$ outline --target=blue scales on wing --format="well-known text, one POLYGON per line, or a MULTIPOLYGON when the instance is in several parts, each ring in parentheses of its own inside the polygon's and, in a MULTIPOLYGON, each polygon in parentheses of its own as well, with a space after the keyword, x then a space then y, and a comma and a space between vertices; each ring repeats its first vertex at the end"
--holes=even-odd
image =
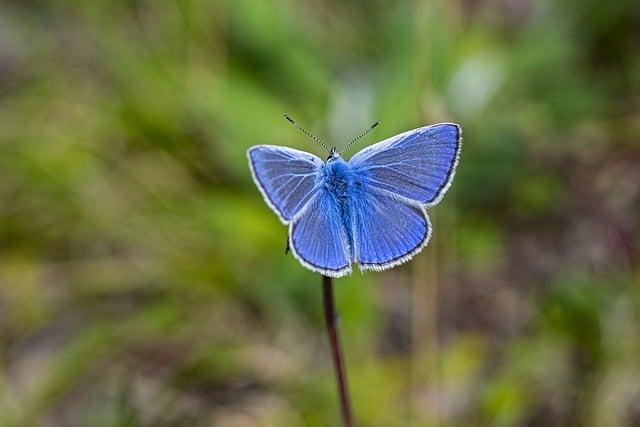
POLYGON ((425 209, 438 203, 452 182, 459 156, 461 144, 461 132, 459 126, 454 124, 438 124, 409 131, 366 148, 355 155, 349 162, 362 189, 353 199, 351 212, 355 261, 360 264, 361 269, 383 270, 402 263, 410 259, 428 244, 431 234, 431 225, 425 209))
POLYGON ((451 183, 458 160, 461 143, 461 131, 458 125, 445 123, 420 128, 403 133, 361 150, 349 162, 355 169, 364 175, 363 181, 374 191, 381 193, 390 193, 396 197, 413 201, 418 204, 430 207, 438 203, 451 183))
POLYGON ((248 152, 249 164, 255 181, 267 203, 275 212, 283 223, 287 224, 295 218, 318 192, 318 173, 325 163, 317 157, 311 154, 289 148, 274 146, 263 145, 252 147, 248 152))
POLYGON ((324 186, 326 175, 326 165, 317 157, 307 153, 283 147, 269 146, 255 146, 248 151, 250 167, 255 181, 268 204, 285 224, 289 224, 288 247, 302 264, 311 270, 336 277, 350 273, 350 257, 345 229, 339 207, 331 193, 327 192, 324 186))
POLYGON ((431 226, 427 215, 424 209, 401 202, 388 196, 377 194, 364 190, 354 200, 351 211, 354 249, 354 261, 358 262, 361 270, 382 270, 402 263, 408 260, 428 243, 431 235, 431 226))
POLYGON ((312 270, 329 276, 338 277, 350 272, 351 259, 346 231, 340 209, 333 195, 323 188, 309 207, 291 226, 289 236, 289 243, 295 257, 304 265, 312 270))

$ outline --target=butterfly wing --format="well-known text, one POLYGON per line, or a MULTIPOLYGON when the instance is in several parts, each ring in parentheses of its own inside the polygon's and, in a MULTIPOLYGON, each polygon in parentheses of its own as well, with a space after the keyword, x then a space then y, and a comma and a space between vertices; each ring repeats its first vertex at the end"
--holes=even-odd
POLYGON ((310 201, 317 196, 319 190, 318 179, 320 171, 324 163, 316 156, 301 151, 283 147, 264 145, 251 147, 247 153, 249 163, 253 178, 267 203, 284 224, 289 224, 296 216, 301 214, 310 201))
POLYGON ((268 204, 285 224, 289 224, 289 245, 295 257, 306 267, 314 271, 333 277, 341 277, 351 272, 349 247, 341 214, 335 199, 322 186, 322 172, 325 165, 318 157, 304 152, 283 147, 261 145, 253 147, 248 150, 249 163, 254 180, 268 204))
POLYGON ((400 264, 410 259, 428 243, 431 235, 431 226, 427 215, 424 209, 404 203, 390 197, 362 190, 352 208, 352 224, 355 259, 360 266, 360 270, 383 270, 400 264))
POLYGON ((304 213, 291 224, 289 232, 289 244, 293 254, 303 265, 313 271, 332 277, 341 277, 351 272, 349 246, 342 216, 335 199, 330 193, 324 190, 320 190, 319 194, 311 203, 304 213))
POLYGON ((427 207, 436 205, 449 187, 453 179, 458 161, 461 147, 461 128, 456 124, 445 123, 428 126, 408 131, 361 150, 349 162, 363 177, 363 183, 373 191, 427 207))
POLYGON ((431 225, 425 209, 438 203, 452 182, 461 149, 461 131, 459 126, 454 124, 439 124, 409 131, 369 147, 356 154, 349 162, 358 178, 360 189, 354 196, 351 208, 351 220, 355 260, 363 270, 383 270, 405 262, 410 259, 428 244, 431 234, 431 225))

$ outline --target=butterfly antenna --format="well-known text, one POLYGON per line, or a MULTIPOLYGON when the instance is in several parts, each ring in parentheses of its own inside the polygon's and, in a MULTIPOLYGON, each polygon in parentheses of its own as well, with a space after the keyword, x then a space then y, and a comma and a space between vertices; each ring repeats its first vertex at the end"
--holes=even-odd
POLYGON ((306 135, 308 136, 316 142, 323 146, 327 151, 331 152, 331 150, 326 144, 306 130, 300 126, 289 116, 285 114, 284 117, 286 119, 302 132, 306 135))
POLYGON ((349 142, 340 152, 340 154, 344 153, 351 145, 363 137, 371 131, 377 126, 381 123, 377 121, 372 125, 365 131, 349 142))

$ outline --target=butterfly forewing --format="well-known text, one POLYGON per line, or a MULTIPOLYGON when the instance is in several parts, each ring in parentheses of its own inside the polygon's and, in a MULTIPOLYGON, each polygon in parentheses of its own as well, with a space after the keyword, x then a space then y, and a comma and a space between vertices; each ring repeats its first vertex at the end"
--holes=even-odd
POLYGON ((318 175, 323 165, 322 161, 317 157, 308 153, 284 147, 263 145, 252 147, 248 152, 249 163, 255 181, 268 204, 285 224, 292 221, 318 192, 318 175))
POLYGON ((461 135, 460 126, 453 124, 438 124, 420 128, 403 133, 366 148, 355 155, 349 162, 363 177, 363 182, 373 191, 393 194, 399 198, 410 200, 419 205, 433 206, 439 202, 453 179, 461 145, 461 135))

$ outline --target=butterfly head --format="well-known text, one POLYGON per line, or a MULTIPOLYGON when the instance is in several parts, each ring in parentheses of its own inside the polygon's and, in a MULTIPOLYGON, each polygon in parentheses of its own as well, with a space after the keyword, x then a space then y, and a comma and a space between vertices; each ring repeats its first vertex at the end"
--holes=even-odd
POLYGON ((337 152, 336 147, 332 147, 330 151, 329 157, 327 158, 327 162, 329 162, 336 159, 340 157, 340 154, 337 152))

